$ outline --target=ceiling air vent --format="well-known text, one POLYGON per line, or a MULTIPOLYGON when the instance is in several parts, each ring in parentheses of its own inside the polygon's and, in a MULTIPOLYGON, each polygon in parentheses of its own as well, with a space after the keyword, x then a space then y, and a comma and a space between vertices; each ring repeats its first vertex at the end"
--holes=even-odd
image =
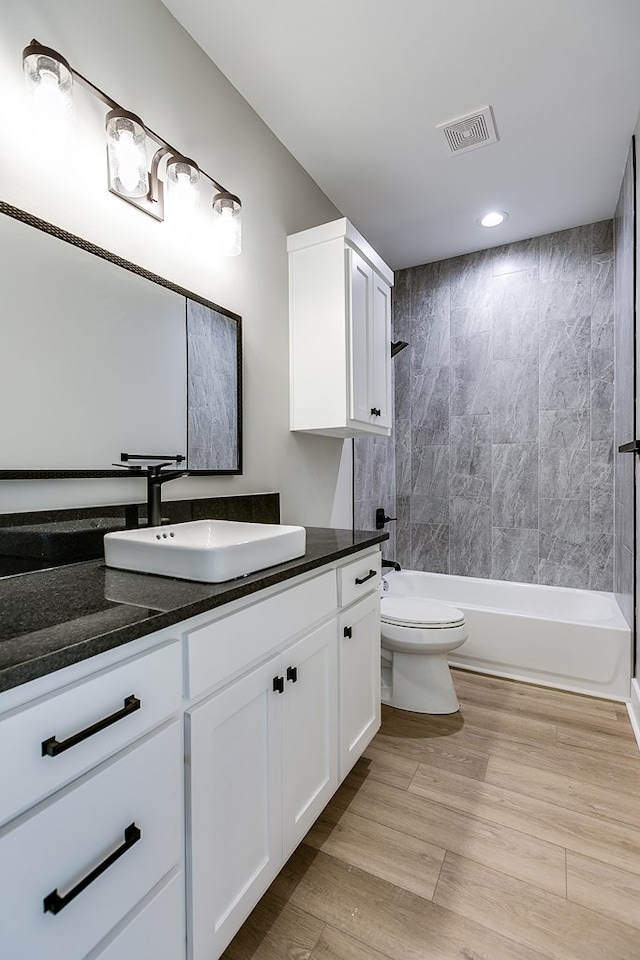
POLYGON ((487 145, 498 141, 498 137, 491 107, 487 106, 465 116, 437 125, 437 129, 443 130, 452 155, 455 155, 487 145))

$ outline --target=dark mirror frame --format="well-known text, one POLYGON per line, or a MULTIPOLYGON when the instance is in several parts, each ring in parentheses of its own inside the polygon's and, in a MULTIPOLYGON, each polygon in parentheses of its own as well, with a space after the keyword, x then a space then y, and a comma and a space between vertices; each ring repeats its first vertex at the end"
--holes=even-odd
MULTIPOLYGON (((143 278, 173 291, 186 299, 199 303, 235 321, 238 326, 237 351, 237 467, 230 469, 202 470, 187 470, 189 476, 240 475, 243 469, 242 404, 242 318, 229 310, 157 275, 113 253, 67 231, 5 202, 0 200, 0 213, 24 223, 122 268, 143 278)), ((0 469, 0 480, 39 479, 119 478, 130 479, 136 475, 125 469, 85 470, 6 470, 0 469)))

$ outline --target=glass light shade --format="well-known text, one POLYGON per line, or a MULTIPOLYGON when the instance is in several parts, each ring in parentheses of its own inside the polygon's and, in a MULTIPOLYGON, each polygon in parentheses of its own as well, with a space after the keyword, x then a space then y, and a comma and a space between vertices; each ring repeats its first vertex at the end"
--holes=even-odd
POLYGON ((147 195, 149 188, 147 168, 146 141, 146 133, 143 123, 136 115, 120 110, 111 110, 106 117, 106 131, 107 139, 110 189, 123 197, 140 198, 147 195))
POLYGON ((217 247, 220 253, 226 256, 235 256, 240 254, 242 249, 241 228, 241 203, 238 197, 225 192, 219 192, 213 200, 214 227, 217 247))
POLYGON ((172 156, 167 163, 167 179, 171 204, 177 208, 182 209, 192 209, 198 205, 200 173, 197 164, 190 159, 180 156, 172 156))
POLYGON ((73 111, 72 89, 73 79, 70 66, 62 56, 50 48, 42 46, 34 42, 23 50, 23 67, 28 90, 38 114, 50 125, 67 121, 71 118, 73 111))

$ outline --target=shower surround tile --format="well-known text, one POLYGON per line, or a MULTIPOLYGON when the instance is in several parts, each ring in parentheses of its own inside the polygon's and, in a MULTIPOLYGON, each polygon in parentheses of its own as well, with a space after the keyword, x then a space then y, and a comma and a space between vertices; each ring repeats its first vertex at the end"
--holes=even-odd
POLYGON ((412 428, 412 473, 411 518, 412 523, 449 523, 449 445, 431 445, 423 442, 421 428, 412 428))
POLYGON ((447 444, 449 440, 450 398, 450 375, 449 366, 429 370, 425 373, 417 376, 412 376, 411 407, 411 421, 414 426, 421 428, 423 442, 434 444, 447 444))
POLYGON ((592 224, 586 225, 550 234, 540 238, 540 280, 588 280, 592 248, 592 224))
POLYGON ((614 533, 603 533, 597 534, 591 534, 590 550, 589 589, 610 592, 613 579, 614 549, 614 533))
MULTIPOLYGON (((626 574, 633 523, 627 519, 618 537, 612 539, 614 495, 618 526, 634 458, 617 455, 614 492, 612 390, 619 396, 623 387, 613 375, 613 347, 630 359, 633 345, 616 343, 614 335, 614 222, 605 221, 397 272, 394 299, 394 335, 411 343, 395 360, 395 469, 398 560, 405 566, 431 571, 612 590, 614 557, 622 603, 631 596, 632 578, 626 574)), ((616 435, 633 436, 633 420, 616 408, 616 435)), ((616 249, 631 269, 632 255, 616 236, 616 249)), ((382 474, 383 464, 370 458, 368 469, 382 474)), ((363 488, 370 493, 372 482, 362 478, 363 488)))
POLYGON ((449 524, 411 523, 411 569, 439 573, 449 573, 449 524))
POLYGON ((450 496, 468 499, 483 499, 490 498, 492 493, 492 421, 490 416, 471 416, 452 417, 450 423, 451 442, 450 447, 450 496))
POLYGON ((539 256, 540 242, 539 238, 533 238, 494 248, 492 254, 492 273, 494 278, 513 273, 525 271, 535 274, 535 278, 539 278, 539 256))
POLYGON ((539 531, 535 529, 494 528, 492 532, 492 559, 491 578, 526 583, 536 582, 539 563, 539 531))
POLYGON ((545 410, 585 408, 590 402, 590 321, 588 317, 576 323, 559 321, 540 323, 540 409, 545 410))
POLYGON ((493 444, 493 526, 513 528, 538 528, 538 443, 526 443, 524 444, 493 444))
POLYGON ((537 357, 528 357, 521 359, 509 359, 493 361, 493 442, 501 444, 537 440, 539 435, 539 370, 537 357))
POLYGON ((540 565, 538 582, 551 585, 581 588, 589 588, 590 547, 589 526, 589 500, 540 499, 540 565))
POLYGON ((492 333, 488 331, 471 336, 452 338, 451 345, 451 416, 457 416, 467 414, 488 414, 492 412, 492 333))
POLYGON ((589 499, 590 491, 590 448, 579 449, 555 446, 540 446, 539 481, 539 494, 540 498, 561 499, 571 497, 579 499, 589 499))
POLYGON ((563 447, 575 449, 587 448, 590 440, 590 411, 586 406, 581 409, 573 410, 562 409, 558 410, 540 410, 540 439, 541 447, 563 447))
POLYGON ((614 479, 613 446, 610 441, 597 441, 590 444, 590 529, 592 534, 610 534, 614 528, 614 479))
POLYGON ((474 499, 452 498, 450 508, 450 523, 449 527, 450 543, 450 556, 449 573, 456 575, 490 578, 491 574, 491 554, 492 540, 490 498, 474 499))
POLYGON ((537 270, 527 270, 495 277, 492 284, 493 294, 493 360, 532 357, 537 360, 539 348, 539 284, 537 270))

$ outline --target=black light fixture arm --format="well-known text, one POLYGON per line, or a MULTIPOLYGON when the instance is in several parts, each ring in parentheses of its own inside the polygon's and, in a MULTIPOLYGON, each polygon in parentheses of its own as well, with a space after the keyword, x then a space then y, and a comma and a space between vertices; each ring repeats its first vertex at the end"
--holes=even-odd
MULTIPOLYGON (((111 110, 123 111, 125 108, 75 69, 58 52, 39 43, 38 39, 32 39, 29 47, 38 47, 43 51, 47 51, 64 64, 75 79, 93 95, 102 102, 111 110)), ((161 149, 156 154, 153 159, 151 177, 155 176, 157 181, 157 171, 158 165, 163 156, 170 154, 178 157, 183 156, 182 151, 178 150, 153 130, 144 124, 144 128, 148 137, 156 142, 161 149)), ((219 193, 229 193, 229 191, 205 171, 200 168, 200 174, 208 180, 219 193)), ((150 199, 156 198, 152 195, 153 185, 153 180, 150 184, 150 199)))

